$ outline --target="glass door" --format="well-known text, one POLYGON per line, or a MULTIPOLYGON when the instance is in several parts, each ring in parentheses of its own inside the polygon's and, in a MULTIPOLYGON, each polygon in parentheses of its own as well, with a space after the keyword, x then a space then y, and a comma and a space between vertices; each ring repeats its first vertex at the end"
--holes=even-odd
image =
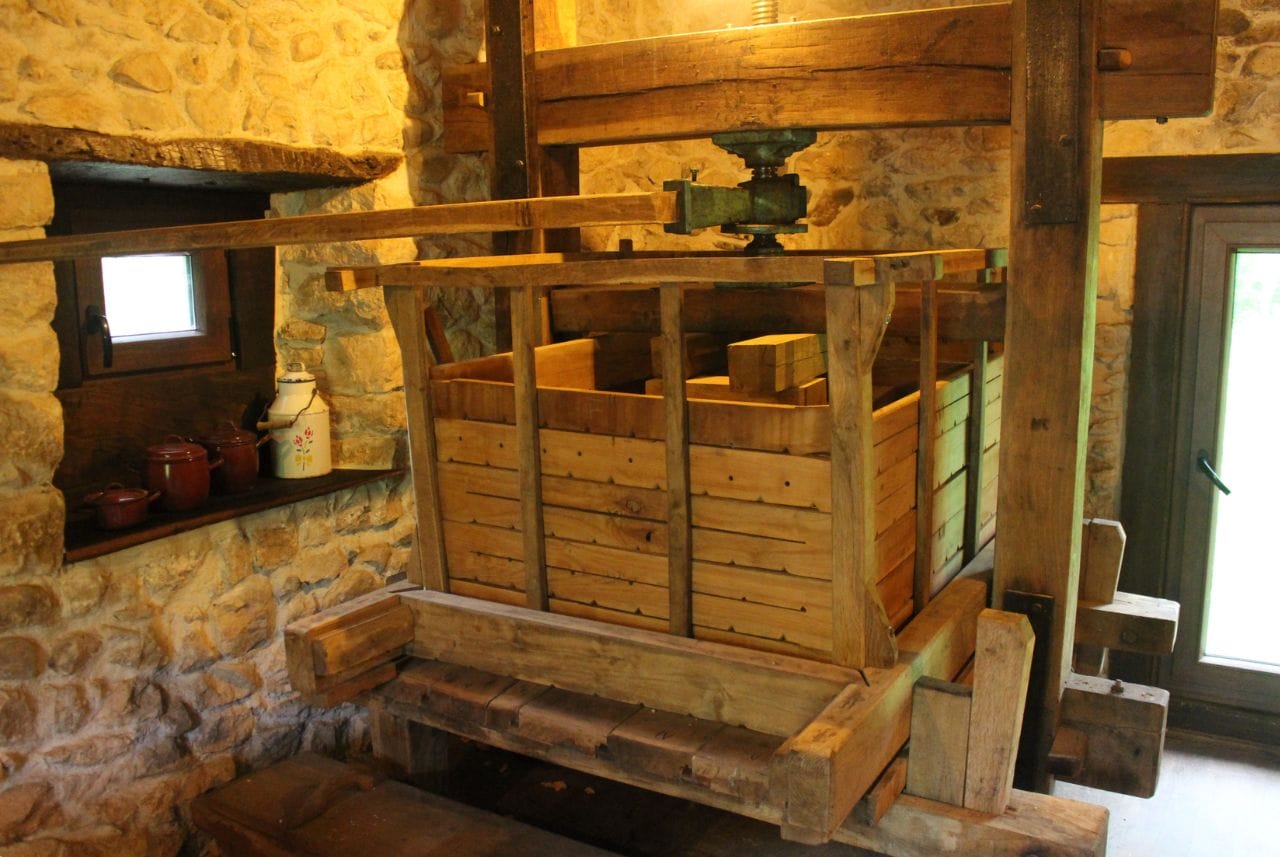
POLYGON ((1170 690, 1185 697, 1261 711, 1280 712, 1280 522, 1280 208, 1227 206, 1198 208, 1192 222, 1193 240, 1184 333, 1185 420, 1180 435, 1176 484, 1183 489, 1172 542, 1180 567, 1178 596, 1183 606, 1179 639, 1166 673, 1170 690))

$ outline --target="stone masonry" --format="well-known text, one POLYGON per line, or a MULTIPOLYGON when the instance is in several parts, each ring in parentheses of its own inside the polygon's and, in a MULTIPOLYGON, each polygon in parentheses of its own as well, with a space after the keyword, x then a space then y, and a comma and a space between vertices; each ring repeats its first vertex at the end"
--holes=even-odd
MULTIPOLYGON (((367 748, 367 729, 360 711, 349 704, 327 712, 302 705, 285 675, 282 630, 292 620, 380 586, 405 566, 413 536, 408 480, 387 480, 216 525, 72 565, 62 564, 63 499, 50 480, 62 453, 62 415, 56 398, 58 347, 50 326, 56 294, 50 265, 0 267, 0 420, 7 452, 0 462, 0 852, 7 857, 58 855, 127 857, 207 853, 211 845, 191 829, 186 807, 198 793, 307 747, 338 755, 367 748)), ((479 159, 444 155, 440 143, 439 75, 442 64, 472 59, 479 45, 478 5, 460 0, 325 0, 304 4, 281 0, 20 0, 0 3, 0 120, 162 139, 221 137, 330 148, 345 153, 405 151, 405 165, 387 178, 358 188, 317 190, 273 196, 273 215, 360 210, 484 197, 488 179, 479 159)), ((376 264, 433 255, 483 252, 482 239, 464 236, 443 240, 359 242, 280 251, 275 327, 279 362, 302 360, 315 369, 332 410, 335 466, 380 468, 405 463, 404 412, 399 356, 379 294, 331 295, 323 291, 323 270, 330 264, 376 264)), ((39 236, 54 211, 45 164, 0 162, 0 241, 39 236)), ((493 345, 485 300, 466 294, 440 302, 441 313, 459 354, 477 354, 493 345)))

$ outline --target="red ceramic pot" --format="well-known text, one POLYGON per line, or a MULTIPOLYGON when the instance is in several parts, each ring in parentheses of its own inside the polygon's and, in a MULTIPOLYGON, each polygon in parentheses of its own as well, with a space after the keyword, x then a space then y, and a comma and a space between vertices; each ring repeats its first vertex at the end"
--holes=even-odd
POLYGON ((223 464, 213 475, 213 489, 221 493, 242 493, 252 490, 256 484, 259 468, 258 447, 267 441, 270 437, 259 438, 255 433, 237 428, 231 420, 227 420, 208 436, 198 439, 211 458, 221 457, 223 464))
POLYGON ((174 512, 187 511, 197 508, 207 501, 210 488, 210 471, 223 463, 221 458, 210 460, 204 447, 176 435, 171 435, 162 443, 150 446, 146 450, 146 483, 149 489, 160 492, 159 505, 166 511, 174 512))
POLYGON ((119 483, 111 483, 106 489, 89 494, 83 499, 84 505, 94 508, 97 524, 100 528, 110 530, 121 529, 142 524, 146 520, 149 504, 160 496, 159 492, 151 492, 138 488, 125 488, 119 483))

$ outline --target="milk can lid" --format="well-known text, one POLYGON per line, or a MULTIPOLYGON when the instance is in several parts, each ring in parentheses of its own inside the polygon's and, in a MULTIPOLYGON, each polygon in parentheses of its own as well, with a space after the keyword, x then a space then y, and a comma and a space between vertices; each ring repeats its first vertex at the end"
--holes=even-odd
POLYGON ((300 362, 291 362, 286 364, 286 370, 284 374, 278 378, 278 383, 299 383, 314 382, 316 379, 314 375, 306 370, 304 364, 300 362))

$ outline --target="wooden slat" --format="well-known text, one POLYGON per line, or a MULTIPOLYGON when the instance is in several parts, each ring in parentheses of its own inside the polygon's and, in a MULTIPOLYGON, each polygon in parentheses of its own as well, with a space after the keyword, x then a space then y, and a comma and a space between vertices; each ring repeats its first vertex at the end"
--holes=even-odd
MULTIPOLYGON (((1268 153, 1119 157, 1104 159, 1102 167, 1102 202, 1167 204, 1173 207, 1162 212, 1150 209, 1143 213, 1171 219, 1169 237, 1176 241, 1177 250, 1171 255, 1181 256, 1185 250, 1177 239, 1182 230, 1182 208, 1183 203, 1236 204, 1268 204, 1276 201, 1275 176, 1280 173, 1280 154, 1268 153)), ((1140 277, 1150 276, 1140 264, 1138 268, 1140 277)), ((1166 258, 1167 264, 1174 264, 1174 258, 1166 258)))
POLYGON ((986 602, 986 586, 974 580, 956 580, 908 625, 899 639, 900 662, 888 671, 866 670, 870 685, 854 686, 845 691, 812 722, 783 745, 773 762, 774 787, 784 791, 786 811, 783 835, 804 842, 826 842, 908 738, 912 688, 919 677, 926 675, 948 679, 958 672, 974 650, 975 618, 986 602))
POLYGON ((932 531, 934 494, 932 482, 935 468, 935 446, 933 441, 938 418, 935 402, 937 394, 937 346, 936 283, 930 282, 922 285, 922 295, 919 338, 919 388, 921 392, 919 403, 916 480, 917 515, 916 548, 913 587, 913 608, 915 612, 921 611, 927 603, 931 594, 930 577, 933 568, 932 531))
MULTIPOLYGON (((794 405, 824 405, 828 403, 826 378, 815 378, 797 386, 770 393, 748 393, 731 390, 729 375, 715 376, 701 376, 688 379, 686 383, 686 396, 691 399, 708 399, 712 400, 794 405)), ((645 381, 645 391, 646 395, 663 395, 663 379, 655 378, 645 381)))
POLYGON ((963 802, 966 808, 993 814, 1004 813, 1012 791, 1014 770, 1035 640, 1030 624, 1024 615, 984 609, 978 618, 972 702, 963 802))
POLYGON ((910 747, 905 791, 910 794, 958 806, 964 805, 965 777, 970 725, 971 687, 925 676, 917 682, 913 692, 910 747))
POLYGON ((748 803, 761 804, 767 800, 769 761, 780 743, 777 737, 737 727, 724 727, 703 744, 693 755, 689 768, 689 775, 692 780, 714 792, 731 795, 748 803))
POLYGON ((970 378, 972 391, 983 391, 969 396, 969 411, 966 428, 965 458, 966 476, 966 490, 963 547, 965 562, 971 560, 980 549, 981 513, 981 499, 983 484, 983 454, 986 448, 986 405, 985 392, 988 373, 988 360, 989 348, 986 340, 980 340, 973 345, 973 359, 970 378))
MULTIPOLYGON (((824 331, 824 296, 821 288, 811 287, 736 292, 708 287, 691 289, 686 294, 686 330, 731 333, 764 328, 775 332, 812 333, 824 331)), ((604 290, 593 288, 564 288, 552 292, 553 316, 557 332, 582 334, 599 328, 618 331, 656 332, 659 326, 657 293, 654 289, 604 290)), ((944 340, 965 340, 977 338, 1003 339, 1005 290, 1001 288, 939 292, 939 337, 944 340)), ((889 332, 913 335, 918 328, 919 287, 908 283, 899 287, 904 302, 889 320, 889 332)), ((841 255, 827 250, 826 255, 841 255)))
POLYGON ((780 735, 790 734, 804 725, 856 675, 850 671, 777 656, 765 656, 713 644, 540 613, 439 593, 423 593, 401 596, 416 615, 414 653, 585 693, 592 693, 780 735))
POLYGON ((259 247, 472 232, 543 229, 575 226, 673 222, 678 212, 675 192, 646 193, 573 196, 442 204, 381 211, 303 216, 92 234, 0 243, 0 264, 98 256, 259 247))
POLYGON ((432 392, 427 376, 430 354, 423 325, 424 297, 420 290, 392 289, 383 291, 387 312, 401 349, 409 436, 409 451, 415 500, 416 530, 416 549, 413 555, 414 561, 407 571, 410 580, 436 590, 447 590, 447 570, 443 555, 443 540, 440 527, 439 492, 434 463, 437 457, 436 436, 431 416, 433 411, 432 392))
POLYGON ((686 341, 683 326, 683 287, 675 282, 661 286, 662 352, 667 385, 663 396, 665 416, 665 457, 667 481, 667 518, 669 575, 668 588, 670 632, 682 636, 692 636, 693 606, 692 567, 694 548, 691 526, 690 492, 691 488, 688 407, 684 387, 684 367, 687 361, 686 341))
POLYGON ((517 455, 521 496, 521 528, 526 579, 524 588, 528 607, 538 610, 547 610, 547 587, 543 512, 541 495, 542 453, 540 447, 536 369, 534 350, 538 336, 539 302, 537 290, 529 285, 514 295, 511 303, 512 357, 515 393, 517 455))

